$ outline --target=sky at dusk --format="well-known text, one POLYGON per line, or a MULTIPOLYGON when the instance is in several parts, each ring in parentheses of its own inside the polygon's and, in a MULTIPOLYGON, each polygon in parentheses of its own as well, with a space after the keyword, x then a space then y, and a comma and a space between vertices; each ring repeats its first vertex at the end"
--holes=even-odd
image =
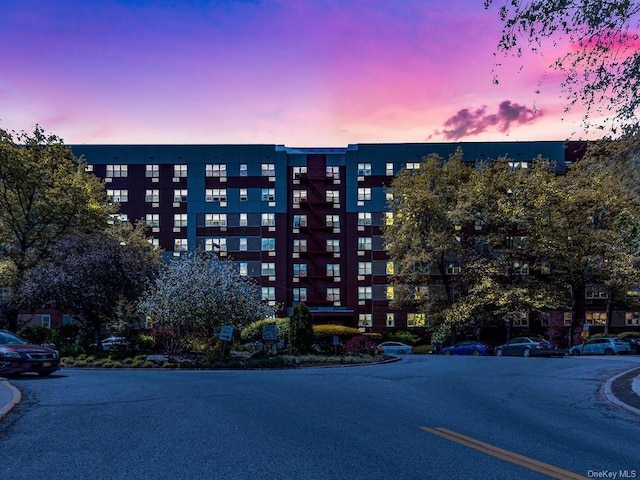
POLYGON ((486 11, 481 0, 430 1, 424 0, 24 0, 3 3, 0 33, 2 75, 0 79, 0 129, 32 131, 36 123, 68 143, 199 144, 282 144, 293 147, 339 147, 354 143, 474 141, 560 140, 581 138, 580 111, 566 113, 557 75, 545 72, 553 57, 526 56, 522 59, 493 57, 501 29, 496 8, 486 11), (495 62, 499 81, 493 82, 495 62))

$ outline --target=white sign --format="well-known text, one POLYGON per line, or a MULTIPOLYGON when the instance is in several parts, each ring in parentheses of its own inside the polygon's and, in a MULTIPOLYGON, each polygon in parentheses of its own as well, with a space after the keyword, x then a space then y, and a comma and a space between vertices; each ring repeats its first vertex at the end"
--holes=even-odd
POLYGON ((232 340, 234 327, 229 325, 224 325, 221 329, 219 337, 221 341, 226 342, 231 342, 232 340))

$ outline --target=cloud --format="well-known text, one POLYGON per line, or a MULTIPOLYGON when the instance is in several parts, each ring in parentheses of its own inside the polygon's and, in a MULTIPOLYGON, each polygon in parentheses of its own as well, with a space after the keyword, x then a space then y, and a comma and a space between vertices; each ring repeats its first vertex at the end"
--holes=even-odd
MULTIPOLYGON (((519 104, 513 103, 509 100, 505 100, 500 103, 496 113, 488 113, 486 104, 474 110, 467 108, 460 110, 454 115, 445 121, 443 130, 435 130, 434 135, 442 136, 447 140, 457 140, 461 138, 478 135, 490 129, 496 129, 502 133, 509 133, 510 128, 514 125, 531 124, 543 116, 544 112, 540 110, 535 110, 519 104)), ((433 138, 432 134, 429 138, 433 138)))

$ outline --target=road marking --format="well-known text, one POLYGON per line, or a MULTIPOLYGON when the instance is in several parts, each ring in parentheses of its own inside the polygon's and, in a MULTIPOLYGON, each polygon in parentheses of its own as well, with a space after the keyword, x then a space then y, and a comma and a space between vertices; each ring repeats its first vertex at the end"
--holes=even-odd
POLYGON ((560 480, 585 480, 588 478, 572 472, 539 461, 495 446, 481 441, 441 427, 433 429, 428 427, 423 426, 419 427, 424 431, 441 437, 509 462, 560 480))

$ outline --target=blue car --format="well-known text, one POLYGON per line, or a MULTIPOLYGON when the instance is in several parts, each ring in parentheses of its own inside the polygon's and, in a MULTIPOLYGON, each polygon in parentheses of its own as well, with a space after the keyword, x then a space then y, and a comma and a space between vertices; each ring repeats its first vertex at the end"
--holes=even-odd
POLYGON ((450 346, 443 348, 440 353, 443 355, 471 355, 475 356, 486 355, 490 355, 492 350, 490 346, 484 343, 477 341, 462 341, 450 346))

